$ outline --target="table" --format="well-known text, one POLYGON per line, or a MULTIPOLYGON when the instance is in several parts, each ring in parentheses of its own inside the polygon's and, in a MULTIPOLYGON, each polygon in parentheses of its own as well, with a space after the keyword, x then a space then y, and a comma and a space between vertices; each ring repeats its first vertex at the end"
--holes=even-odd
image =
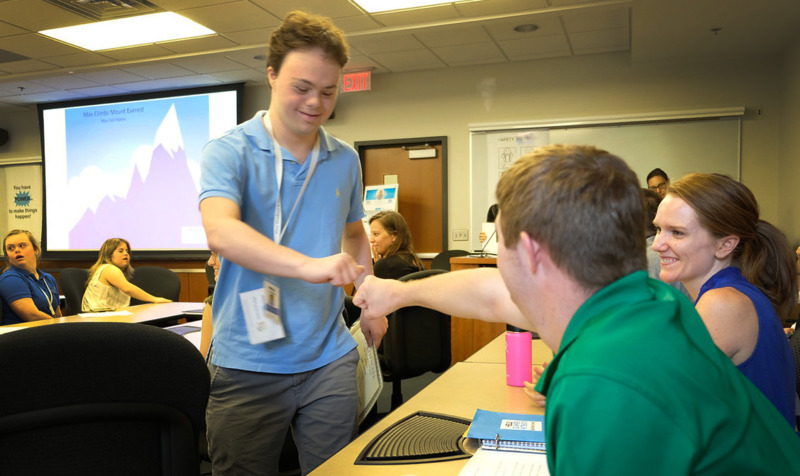
POLYGON ((196 302, 173 302, 169 303, 153 303, 131 306, 124 309, 132 313, 128 315, 111 315, 92 317, 81 317, 77 315, 58 318, 26 322, 4 326, 0 326, 0 332, 18 328, 23 328, 62 323, 85 322, 111 322, 142 323, 164 327, 176 323, 180 319, 194 320, 200 319, 201 315, 185 314, 188 312, 201 310, 204 303, 196 302))
MULTIPOLYGON (((451 316, 451 363, 462 362, 496 337, 504 332, 506 327, 504 323, 488 322, 472 319, 467 319, 451 316)), ((482 267, 496 267, 496 257, 471 257, 466 256, 450 258, 451 271, 471 269, 482 267)))
MULTIPOLYGON (((370 428, 339 452, 312 472, 311 475, 367 475, 426 476, 457 475, 468 460, 464 459, 444 462, 394 465, 354 465, 355 460, 371 440, 394 423, 420 410, 471 419, 478 408, 501 412, 543 414, 545 409, 536 405, 525 394, 522 387, 508 386, 505 382, 505 349, 504 336, 500 335, 467 359, 454 365, 430 384, 370 428)), ((532 350, 533 365, 552 360, 552 352, 541 340, 535 339, 532 350)))
POLYGON ((459 362, 440 376, 436 380, 383 419, 367 430, 347 446, 313 471, 311 475, 373 475, 377 474, 391 476, 457 475, 468 459, 432 463, 389 465, 355 465, 354 461, 369 442, 388 426, 405 417, 418 411, 427 411, 471 419, 478 408, 502 412, 543 414, 545 408, 536 406, 524 393, 522 387, 512 387, 505 384, 505 364, 495 363, 459 362))

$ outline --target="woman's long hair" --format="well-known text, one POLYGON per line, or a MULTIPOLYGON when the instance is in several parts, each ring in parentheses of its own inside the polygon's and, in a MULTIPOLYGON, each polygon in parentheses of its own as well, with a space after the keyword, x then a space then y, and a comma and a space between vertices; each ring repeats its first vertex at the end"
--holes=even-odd
POLYGON ((393 211, 381 211, 369 218, 369 224, 377 220, 389 234, 396 238, 388 247, 384 257, 396 254, 400 256, 408 262, 420 269, 424 269, 422 264, 414 251, 413 243, 410 231, 406 221, 401 214, 393 211))
MULTIPOLYGON (((111 258, 116 249, 122 244, 124 244, 128 247, 129 257, 132 252, 130 244, 127 240, 120 238, 111 238, 106 240, 100 248, 98 258, 94 265, 90 269, 88 273, 89 277, 86 284, 88 286, 97 269, 104 264, 113 264, 111 258)), ((123 273, 128 281, 132 278, 134 270, 130 258, 126 269, 122 269, 123 273)))
POLYGON ((739 243, 732 253, 733 264, 740 268, 744 277, 762 291, 770 300, 782 320, 795 319, 794 312, 797 302, 796 254, 781 231, 771 224, 759 218, 759 208, 755 197, 747 187, 727 175, 694 173, 684 177, 669 187, 668 192, 682 199, 697 213, 700 223, 716 238, 732 235, 739 236, 739 243))

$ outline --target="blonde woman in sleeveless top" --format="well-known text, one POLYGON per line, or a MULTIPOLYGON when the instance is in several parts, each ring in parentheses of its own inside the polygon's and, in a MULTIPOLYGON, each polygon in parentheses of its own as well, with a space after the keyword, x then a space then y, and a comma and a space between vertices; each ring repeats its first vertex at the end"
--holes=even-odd
POLYGON ((126 239, 114 238, 105 241, 100 250, 98 260, 89 271, 89 276, 82 302, 82 312, 114 310, 129 306, 131 296, 142 301, 157 303, 171 302, 170 300, 151 295, 129 281, 133 274, 133 268, 130 263, 130 246, 126 239))

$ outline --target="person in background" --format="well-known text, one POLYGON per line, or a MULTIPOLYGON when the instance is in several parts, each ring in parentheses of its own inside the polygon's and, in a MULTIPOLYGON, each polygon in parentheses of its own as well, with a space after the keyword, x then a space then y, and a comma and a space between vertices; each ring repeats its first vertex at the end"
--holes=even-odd
POLYGON ((667 188, 669 185, 670 181, 666 173, 661 168, 655 168, 647 175, 646 180, 648 188, 653 191, 658 193, 661 198, 665 196, 667 188))
POLYGON ((133 277, 134 269, 130 262, 130 245, 127 240, 120 238, 111 238, 106 240, 100 248, 97 261, 90 269, 85 291, 83 296, 81 308, 83 312, 91 312, 117 310, 129 306, 131 297, 147 302, 158 303, 172 302, 171 300, 151 295, 129 281, 133 277))
POLYGON ((38 260, 41 254, 41 248, 35 237, 27 230, 16 229, 9 232, 3 240, 3 247, 8 264, 0 278, 0 300, 2 300, 2 321, 3 325, 61 317, 59 292, 57 283, 53 276, 38 269, 38 260))
MULTIPOLYGON (((203 309, 201 327, 201 331, 200 350, 203 356, 207 357, 210 346, 211 338, 213 331, 212 311, 213 299, 213 292, 205 299, 203 309)), ((212 252, 207 262, 213 271, 213 275, 215 279, 218 278, 220 267, 220 260, 217 252, 212 252)))
POLYGON ((375 276, 388 279, 398 279, 408 274, 422 270, 423 266, 414 251, 412 237, 408 226, 402 215, 393 211, 381 211, 369 218, 370 232, 369 240, 373 251, 373 255, 376 260, 373 266, 375 276))
MULTIPOLYGON (((322 126, 334 110, 343 68, 349 59, 346 38, 328 19, 293 10, 270 35, 266 77, 271 90, 269 111, 258 111, 254 117, 205 145, 201 167, 200 210, 210 249, 219 253, 222 262, 212 307, 214 326, 208 359, 212 382, 206 417, 213 474, 277 474, 281 446, 290 427, 296 444, 303 475, 308 473, 351 441, 357 433, 358 399, 357 367, 359 355, 354 341, 342 318, 345 286, 354 283, 357 287, 372 270, 370 247, 363 225, 362 178, 358 155, 351 146, 327 134, 322 126)), ((386 317, 359 324, 368 343, 377 347, 387 328, 386 317)))
POLYGON ((550 475, 631 475, 668 476, 694 474, 800 475, 800 440, 765 396, 716 347, 695 308, 673 287, 648 277, 646 269, 644 214, 639 181, 633 171, 618 157, 589 146, 552 146, 543 147, 519 159, 502 175, 497 187, 499 244, 497 267, 460 271, 408 282, 367 277, 353 300, 362 307, 362 320, 376 319, 400 307, 417 305, 464 317, 505 323, 536 331, 547 346, 558 351, 538 382, 537 390, 548 398, 544 426, 550 475))
POLYGON ((694 173, 686 176, 670 186, 658 209, 654 223, 658 231, 652 247, 660 256, 661 267, 660 276, 664 282, 681 281, 687 289, 714 342, 731 360, 767 397, 794 428, 796 389, 794 357, 783 329, 782 320, 792 318, 797 301, 796 257, 784 235, 774 226, 759 218, 759 209, 756 199, 747 187, 726 175, 694 173))

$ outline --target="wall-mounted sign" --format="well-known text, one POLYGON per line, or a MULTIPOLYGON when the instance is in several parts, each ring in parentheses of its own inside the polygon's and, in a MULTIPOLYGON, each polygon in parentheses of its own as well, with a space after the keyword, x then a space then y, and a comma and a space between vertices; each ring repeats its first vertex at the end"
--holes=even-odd
POLYGON ((371 70, 361 71, 345 72, 343 75, 342 92, 348 92, 367 91, 371 90, 371 70))

